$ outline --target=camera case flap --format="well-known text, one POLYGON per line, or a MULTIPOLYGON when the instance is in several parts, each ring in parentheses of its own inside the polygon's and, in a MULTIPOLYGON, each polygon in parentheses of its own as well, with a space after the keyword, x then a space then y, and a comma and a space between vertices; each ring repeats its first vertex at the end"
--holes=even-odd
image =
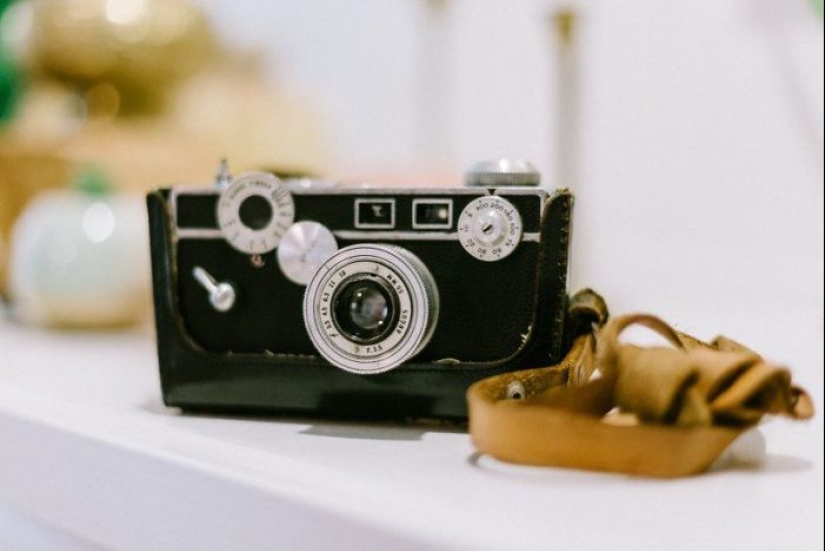
POLYGON ((329 418, 394 419, 427 418, 463 420, 467 414, 465 393, 470 384, 482 378, 509 371, 552 364, 562 358, 572 196, 566 189, 548 193, 536 187, 513 186, 415 189, 340 187, 302 181, 280 182, 274 176, 261 173, 196 187, 176 186, 147 194, 159 365, 164 403, 190 411, 267 412, 329 418))

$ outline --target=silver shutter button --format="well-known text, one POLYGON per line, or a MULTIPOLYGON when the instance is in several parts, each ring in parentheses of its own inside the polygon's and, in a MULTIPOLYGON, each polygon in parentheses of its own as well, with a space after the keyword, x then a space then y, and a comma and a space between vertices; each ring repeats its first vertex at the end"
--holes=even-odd
POLYGON ((493 188, 511 186, 527 186, 534 187, 540 184, 541 176, 537 169, 529 162, 521 160, 500 159, 496 161, 477 162, 470 167, 465 176, 465 184, 469 187, 488 187, 493 188))

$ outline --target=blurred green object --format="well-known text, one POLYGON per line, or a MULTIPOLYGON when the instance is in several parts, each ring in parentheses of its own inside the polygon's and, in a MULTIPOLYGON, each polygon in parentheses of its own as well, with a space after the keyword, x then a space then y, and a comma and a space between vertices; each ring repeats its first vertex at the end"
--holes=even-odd
POLYGON ((85 195, 98 197, 108 195, 112 189, 112 185, 110 180, 104 172, 95 166, 84 166, 77 173, 72 183, 75 189, 85 195))
MULTIPOLYGON (((0 41, 0 128, 11 119, 21 91, 21 76, 8 54, 2 47, 2 43, 0 41)), ((8 7, 12 4, 14 0, 0 0, 0 21, 8 7)))
POLYGON ((821 19, 823 18, 823 0, 812 0, 814 6, 818 14, 821 19))
POLYGON ((4 53, 0 50, 0 128, 12 118, 21 92, 21 81, 19 73, 15 67, 4 53))

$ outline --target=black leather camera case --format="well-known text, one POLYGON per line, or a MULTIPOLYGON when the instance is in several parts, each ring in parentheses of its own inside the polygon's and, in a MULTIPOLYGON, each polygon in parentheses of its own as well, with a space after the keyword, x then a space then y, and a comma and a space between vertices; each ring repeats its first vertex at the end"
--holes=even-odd
MULTIPOLYGON (((538 208, 524 207, 524 230, 538 235, 538 240, 521 243, 512 256, 498 262, 481 262, 464 253, 457 241, 391 241, 417 255, 431 270, 441 295, 441 312, 433 339, 417 357, 389 372, 376 375, 356 375, 338 369, 316 354, 304 328, 301 306, 305 287, 289 282, 280 271, 273 252, 264 256, 264 267, 250 268, 249 257, 237 252, 221 239, 182 239, 176 234, 181 226, 213 225, 214 196, 194 197, 192 205, 173 204, 174 194, 168 189, 150 193, 148 197, 158 354, 164 403, 187 410, 259 413, 266 412, 329 418, 395 419, 428 418, 461 420, 467 417, 465 390, 476 380, 503 372, 552 364, 562 358, 568 251, 572 197, 565 189, 549 195, 538 208), (195 265, 227 275, 245 292, 244 307, 227 314, 216 313, 203 299, 203 291, 188 277, 195 265)), ((295 193, 295 220, 321 220, 342 230, 338 240, 341 247, 364 241, 347 235, 348 225, 352 223, 352 198, 368 190, 332 197, 295 193)), ((536 195, 498 192, 514 202, 536 200, 536 195)), ((410 223, 402 219, 407 209, 404 196, 398 196, 399 226, 410 223)), ((474 195, 455 194, 456 209, 474 195)), ((380 232, 372 242, 382 243, 380 232)))

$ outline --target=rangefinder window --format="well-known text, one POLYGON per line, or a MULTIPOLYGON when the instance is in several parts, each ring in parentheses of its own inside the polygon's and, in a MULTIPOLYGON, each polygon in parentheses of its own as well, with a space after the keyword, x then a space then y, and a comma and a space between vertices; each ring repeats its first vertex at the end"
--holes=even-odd
POLYGON ((446 199, 415 199, 413 202, 413 229, 452 229, 452 200, 446 199))

